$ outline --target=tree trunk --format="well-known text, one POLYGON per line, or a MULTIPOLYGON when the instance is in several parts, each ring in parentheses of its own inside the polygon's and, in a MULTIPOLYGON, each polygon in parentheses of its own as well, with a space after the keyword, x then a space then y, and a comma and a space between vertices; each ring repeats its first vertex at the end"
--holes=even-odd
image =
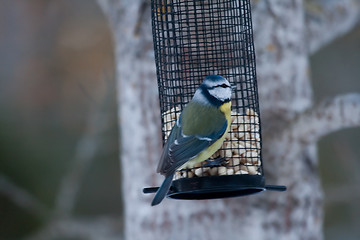
POLYGON ((121 161, 124 213, 124 239, 200 239, 232 239, 236 238, 253 239, 322 239, 323 214, 322 209, 322 189, 317 171, 316 142, 320 136, 343 127, 358 126, 360 122, 360 95, 340 97, 316 107, 313 105, 308 63, 309 45, 318 47, 319 43, 308 42, 307 37, 309 33, 306 27, 305 8, 303 0, 266 0, 253 2, 253 20, 256 52, 260 102, 263 128, 263 158, 267 184, 286 184, 289 190, 285 193, 267 192, 253 196, 220 200, 198 201, 184 201, 166 200, 156 207, 150 207, 152 196, 142 194, 142 187, 159 185, 164 178, 154 173, 161 153, 160 114, 158 101, 150 17, 149 1, 135 0, 98 0, 109 20, 113 30, 116 49, 120 136, 121 140, 121 161), (337 117, 340 112, 344 116, 341 120, 337 117))

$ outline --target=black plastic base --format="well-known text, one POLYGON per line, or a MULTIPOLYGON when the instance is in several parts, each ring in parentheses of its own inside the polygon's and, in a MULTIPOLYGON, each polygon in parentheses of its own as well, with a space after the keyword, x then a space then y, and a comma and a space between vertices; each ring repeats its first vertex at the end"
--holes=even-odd
MULTIPOLYGON (((194 200, 213 199, 235 197, 244 196, 262 192, 266 190, 275 191, 286 191, 286 186, 269 185, 265 185, 265 180, 263 176, 259 175, 225 175, 223 176, 200 177, 192 178, 184 178, 173 181, 170 189, 167 195, 168 198, 188 200, 194 200)), ((153 187, 151 188, 144 188, 143 193, 153 193, 157 191, 158 187, 153 187)))

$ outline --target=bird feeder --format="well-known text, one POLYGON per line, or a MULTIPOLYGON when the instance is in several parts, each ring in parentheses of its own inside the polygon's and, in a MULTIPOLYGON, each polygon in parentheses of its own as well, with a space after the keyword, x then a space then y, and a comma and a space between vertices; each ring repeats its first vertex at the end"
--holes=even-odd
MULTIPOLYGON (((221 148, 209 159, 197 165, 191 169, 184 169, 176 172, 167 197, 177 199, 209 199, 242 196, 258 193, 267 190, 285 191, 285 186, 265 185, 265 180, 263 168, 261 130, 253 37, 250 0, 151 0, 153 36, 162 124, 163 143, 165 143, 168 135, 184 107, 190 101, 196 90, 206 76, 216 74, 225 77, 236 88, 232 98, 231 128, 221 148)), ((157 188, 144 188, 144 193, 156 192, 157 188)))

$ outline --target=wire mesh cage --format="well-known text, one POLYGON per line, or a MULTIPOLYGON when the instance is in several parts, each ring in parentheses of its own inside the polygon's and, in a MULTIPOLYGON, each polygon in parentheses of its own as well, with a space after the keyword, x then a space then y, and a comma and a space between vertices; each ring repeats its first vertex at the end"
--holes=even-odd
MULTIPOLYGON (((151 0, 154 47, 159 91, 163 138, 164 144, 172 128, 186 104, 190 101, 196 90, 206 76, 216 74, 225 77, 236 89, 232 96, 231 127, 222 146, 210 159, 196 165, 191 169, 178 170, 175 175, 169 192, 168 197, 179 199, 209 199, 247 195, 267 190, 285 190, 280 186, 265 186, 262 158, 262 147, 260 117, 256 77, 255 54, 252 28, 250 0, 151 0)), ((154 192, 157 188, 147 188, 143 192, 154 192)))

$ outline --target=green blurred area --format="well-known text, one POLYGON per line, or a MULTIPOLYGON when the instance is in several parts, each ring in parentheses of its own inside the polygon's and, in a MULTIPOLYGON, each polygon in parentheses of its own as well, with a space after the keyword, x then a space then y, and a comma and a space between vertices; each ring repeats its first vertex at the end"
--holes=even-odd
MULTIPOLYGON (((93 0, 40 0, 24 1, 2 0, 0 6, 0 172, 0 239, 18 239, 31 234, 43 226, 49 219, 47 215, 38 214, 14 202, 12 198, 3 191, 8 186, 1 183, 1 176, 36 199, 50 216, 55 209, 62 180, 73 166, 79 150, 79 143, 93 127, 90 120, 93 115, 99 113, 107 119, 103 130, 96 136, 98 147, 89 165, 85 170, 75 204, 73 215, 94 217, 106 215, 119 216, 121 212, 120 179, 119 175, 117 118, 114 79, 113 45, 108 25, 101 11, 93 0)), ((360 128, 343 130, 325 137, 319 143, 320 170, 325 191, 325 232, 327 240, 344 239, 360 239, 360 190, 360 159, 360 128)), ((311 59, 312 77, 316 102, 328 97, 350 92, 360 92, 360 27, 315 54, 311 59)))
MULTIPOLYGON (((64 1, 48 0, 17 1, 4 0, 0 2, 0 138, 0 175, 20 190, 35 198, 51 216, 56 204, 56 200, 63 179, 72 167, 81 150, 79 143, 87 134, 92 138, 96 131, 89 120, 96 114, 105 115, 105 127, 97 136, 98 150, 90 158, 90 163, 84 172, 75 204, 73 214, 82 216, 121 215, 120 183, 118 153, 118 138, 113 55, 113 45, 110 32, 105 18, 95 1, 83 0, 64 1)), ((48 216, 36 214, 24 205, 14 203, 13 197, 3 193, 10 187, 0 180, 0 239, 18 239, 35 231, 48 221, 48 216)))

